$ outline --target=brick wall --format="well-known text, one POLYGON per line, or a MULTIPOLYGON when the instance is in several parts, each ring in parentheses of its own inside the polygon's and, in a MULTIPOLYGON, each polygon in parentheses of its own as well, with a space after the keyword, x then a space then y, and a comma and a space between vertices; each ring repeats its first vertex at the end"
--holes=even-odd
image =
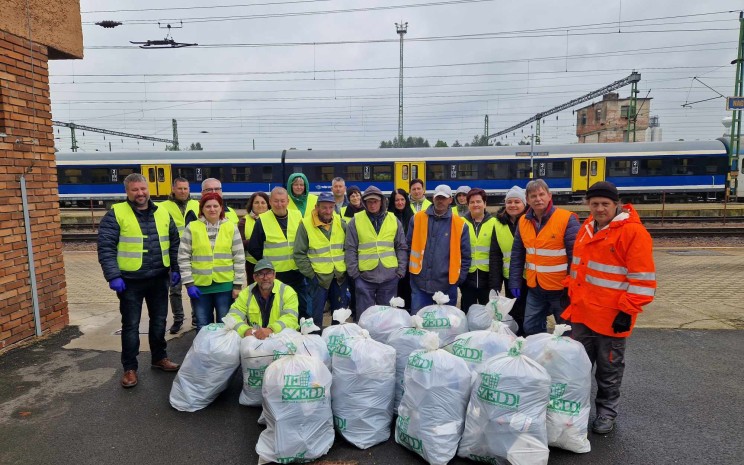
POLYGON ((60 330, 68 324, 67 296, 62 253, 55 155, 51 122, 47 47, 36 44, 29 50, 29 41, 0 30, 0 133, 5 133, 7 137, 0 137, 0 351, 35 336, 35 331, 28 259, 19 178, 25 172, 29 202, 29 209, 42 329, 45 334, 60 330))
MULTIPOLYGON (((621 108, 630 104, 629 99, 617 99, 616 94, 614 98, 606 97, 601 101, 576 110, 576 134, 580 143, 597 143, 624 142, 628 123, 627 116, 623 116, 621 108)), ((649 115, 651 99, 637 99, 636 142, 645 141, 645 132, 649 123, 649 115)), ((632 141, 632 134, 628 140, 632 141)))

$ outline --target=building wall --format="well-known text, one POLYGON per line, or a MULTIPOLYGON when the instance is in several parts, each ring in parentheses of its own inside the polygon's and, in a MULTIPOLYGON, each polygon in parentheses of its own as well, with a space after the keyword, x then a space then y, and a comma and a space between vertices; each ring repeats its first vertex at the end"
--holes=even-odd
MULTIPOLYGON (((630 99, 617 99, 617 94, 607 94, 603 100, 582 108, 576 111, 576 134, 580 143, 596 142, 601 143, 624 142, 628 124, 628 117, 622 115, 622 107, 630 104, 630 99)), ((651 99, 637 99, 636 142, 645 141, 646 128, 648 128, 651 99)), ((632 141, 632 135, 628 140, 632 141)))
POLYGON ((0 8, 0 31, 9 32, 19 37, 29 38, 29 26, 31 31, 31 38, 35 43, 47 46, 49 59, 83 58, 83 47, 81 17, 79 0, 2 0, 0 8))
POLYGON ((0 351, 35 336, 35 329, 19 176, 26 173, 29 209, 42 329, 44 333, 54 332, 66 326, 69 321, 62 249, 55 156, 51 116, 48 70, 48 47, 34 43, 30 50, 28 40, 0 30, 0 134, 0 164, 0 351))

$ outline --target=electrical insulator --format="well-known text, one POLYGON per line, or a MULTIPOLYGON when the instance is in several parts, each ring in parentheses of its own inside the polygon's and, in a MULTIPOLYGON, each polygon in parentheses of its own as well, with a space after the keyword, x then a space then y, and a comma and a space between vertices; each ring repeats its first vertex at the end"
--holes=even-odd
POLYGON ((104 28, 114 28, 122 24, 121 22, 110 20, 103 20, 105 21, 96 22, 95 24, 104 28))

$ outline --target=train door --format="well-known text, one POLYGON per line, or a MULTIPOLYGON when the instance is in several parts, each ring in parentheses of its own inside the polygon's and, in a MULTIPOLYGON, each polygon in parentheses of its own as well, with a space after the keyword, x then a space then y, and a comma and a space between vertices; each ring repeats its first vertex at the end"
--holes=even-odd
POLYGON ((605 180, 605 158, 573 158, 572 192, 582 192, 587 191, 588 187, 599 181, 605 180))
POLYGON ((171 165, 142 165, 142 173, 147 180, 150 196, 154 198, 168 196, 171 192, 171 165))
POLYGON ((424 186, 426 186, 425 171, 425 162, 421 161, 414 161, 412 162, 407 161, 403 162, 395 162, 395 189, 401 188, 409 192, 409 184, 412 179, 420 179, 424 182, 424 186))

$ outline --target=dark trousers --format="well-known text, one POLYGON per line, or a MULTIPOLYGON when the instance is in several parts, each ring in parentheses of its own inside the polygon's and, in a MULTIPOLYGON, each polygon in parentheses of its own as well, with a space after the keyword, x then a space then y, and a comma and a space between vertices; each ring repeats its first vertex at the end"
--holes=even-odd
MULTIPOLYGON (((420 309, 426 306, 434 305, 433 297, 434 293, 430 293, 423 290, 417 285, 415 279, 410 279, 412 296, 411 313, 413 315, 417 314, 420 309)), ((458 294, 458 286, 453 284, 447 288, 442 290, 450 299, 447 305, 456 306, 458 294)))
POLYGON ((232 295, 232 290, 228 291, 213 293, 203 293, 199 299, 191 299, 192 310, 196 319, 196 325, 197 331, 211 323, 221 323, 223 318, 229 311, 230 307, 233 302, 232 295))
POLYGON ((617 338, 600 334, 581 323, 571 323, 572 329, 572 338, 582 343, 593 365, 596 364, 595 376, 597 387, 597 393, 595 401, 597 415, 613 419, 617 416, 620 397, 620 389, 625 366, 624 357, 626 342, 626 338, 617 338))
POLYGON ((330 286, 327 290, 318 284, 317 277, 309 281, 309 292, 312 297, 312 317, 315 325, 322 329, 323 327, 323 312, 327 301, 331 312, 338 309, 348 307, 348 297, 347 299, 348 286, 346 277, 340 284, 335 278, 331 280, 330 286))
POLYGON ((565 322, 560 316, 563 312, 563 308, 560 301, 563 290, 546 290, 537 286, 533 288, 531 286, 527 293, 524 322, 524 331, 527 336, 540 333, 547 332, 547 323, 546 319, 549 314, 553 314, 556 324, 561 324, 565 322))
MULTIPOLYGON (((518 325, 518 329, 517 336, 525 336, 524 329, 525 310, 528 290, 527 284, 523 282, 521 290, 521 295, 515 302, 509 314, 518 325)), ((511 299, 516 298, 507 287, 505 290, 505 296, 511 299)))
POLYGON ((412 295, 411 297, 410 274, 406 272, 405 276, 398 281, 398 285, 397 296, 403 299, 405 303, 404 308, 410 309, 411 305, 412 295))
POLYGON ((167 357, 166 351, 165 330, 168 307, 169 278, 168 273, 150 279, 140 280, 125 279, 126 291, 117 294, 120 301, 120 308, 122 328, 121 332, 122 348, 121 360, 124 370, 137 370, 138 366, 137 357, 140 345, 139 328, 141 317, 143 300, 147 303, 149 318, 148 338, 151 352, 151 359, 153 363, 167 357))
POLYGON ((366 309, 374 305, 390 305, 390 300, 394 297, 397 291, 398 278, 382 283, 374 283, 366 281, 360 277, 355 280, 356 317, 358 319, 366 309))
POLYGON ((312 318, 311 310, 311 296, 308 290, 306 277, 296 270, 286 272, 277 272, 275 277, 285 284, 289 285, 297 293, 298 299, 298 305, 299 317, 312 318))
POLYGON ((488 303, 489 299, 490 288, 479 288, 468 286, 467 284, 463 284, 460 288, 461 294, 461 308, 463 312, 467 313, 471 305, 478 304, 485 305, 488 303))

